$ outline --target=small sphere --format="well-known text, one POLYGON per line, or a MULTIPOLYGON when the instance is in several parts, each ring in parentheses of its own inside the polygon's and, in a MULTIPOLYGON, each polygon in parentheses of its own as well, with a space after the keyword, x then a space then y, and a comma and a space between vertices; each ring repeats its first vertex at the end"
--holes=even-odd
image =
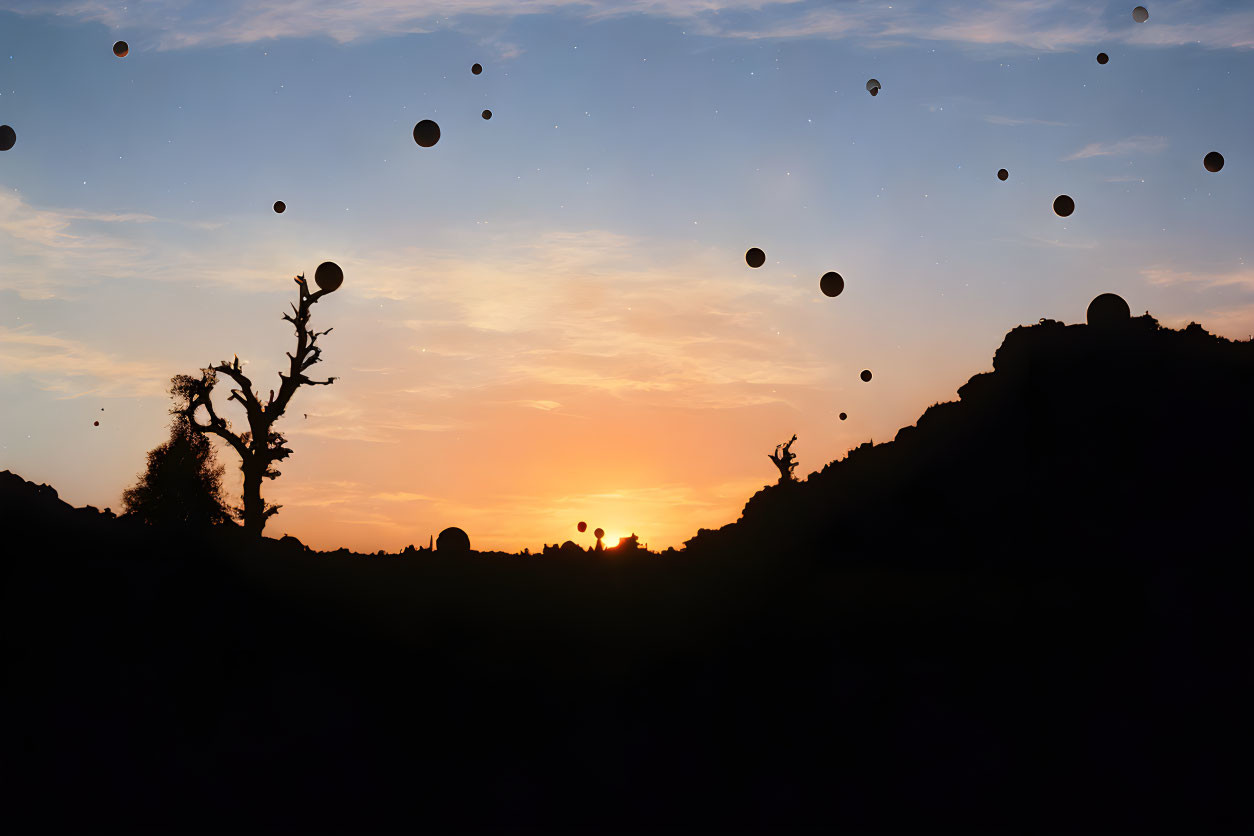
POLYGON ((1213 173, 1221 170, 1225 164, 1224 157, 1219 152, 1213 151, 1206 154, 1203 161, 1206 170, 1213 173))
POLYGON ((415 141, 419 146, 427 148, 434 146, 439 141, 441 133, 438 124, 432 120, 422 120, 416 124, 413 130, 413 136, 415 141))
POLYGON ((746 251, 745 258, 747 264, 752 268, 759 268, 764 264, 766 259, 764 251, 756 247, 753 247, 746 251))
POLYGON ((1131 315, 1129 306, 1123 298, 1113 293, 1103 293, 1094 298, 1088 307, 1086 313, 1087 325, 1099 327, 1110 327, 1129 320, 1131 315))
POLYGON ((1068 217, 1074 212, 1075 206, 1074 200, 1069 195, 1060 195, 1053 201, 1053 209, 1056 214, 1061 217, 1068 217))
POLYGON ((872 372, 869 370, 864 370, 860 373, 860 377, 863 382, 869 382, 872 378, 872 372))
POLYGON ((587 528, 587 523, 581 520, 577 525, 577 530, 581 533, 586 532, 587 528))
POLYGON ((604 530, 601 528, 596 528, 593 533, 595 537, 599 540, 603 538, 605 534, 604 530))
POLYGON ((474 63, 471 68, 472 74, 477 75, 481 74, 483 69, 479 63, 474 63))
POLYGON ((97 427, 99 426, 99 421, 97 420, 93 422, 93 425, 97 427))
POLYGON ((8 125, 0 125, 0 151, 5 151, 9 150, 15 145, 16 139, 16 134, 13 128, 8 125))
POLYGON ((273 205, 274 212, 281 214, 286 210, 286 204, 282 201, 276 201, 273 205))
POLYGON ((820 289, 827 297, 836 297, 843 291, 845 284, 843 278, 839 273, 833 272, 827 272, 820 278, 820 289))
POLYGON ((1109 60, 1109 56, 1105 53, 1101 51, 1096 57, 1097 62, 1102 65, 1107 64, 1109 60))
POLYGON ((998 170, 997 174, 997 178, 1002 181, 1006 181, 1008 179, 1009 173, 1007 169, 1002 168, 998 170))
POLYGON ((1149 15, 1148 10, 1143 6, 1138 6, 1133 9, 1132 15, 1135 22, 1142 23, 1148 19, 1149 15))
POLYGON ((876 95, 882 85, 877 79, 873 78, 867 81, 866 86, 867 91, 873 95, 876 95))
POLYGON ((488 109, 482 111, 481 115, 484 120, 488 120, 492 118, 492 111, 488 109))
POLYGON ((315 282, 319 288, 329 293, 341 287, 344 277, 343 271, 336 263, 327 261, 319 265, 315 272, 315 282))
POLYGON ((120 58, 128 55, 129 47, 126 41, 120 40, 115 42, 112 49, 115 56, 120 58))
POLYGON ((847 419, 847 414, 843 412, 842 412, 840 413, 839 414, 839 420, 844 421, 847 419))

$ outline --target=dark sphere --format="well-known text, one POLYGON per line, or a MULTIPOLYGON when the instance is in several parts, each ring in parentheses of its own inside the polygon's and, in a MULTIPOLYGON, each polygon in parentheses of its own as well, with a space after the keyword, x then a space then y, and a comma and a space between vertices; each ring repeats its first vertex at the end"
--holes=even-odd
POLYGON ((872 95, 876 95, 881 87, 880 83, 877 79, 871 78, 866 84, 867 91, 872 95))
POLYGON ((860 373, 860 377, 863 382, 869 382, 872 378, 872 374, 870 370, 864 370, 860 373))
POLYGON ((282 213, 285 211, 286 207, 285 203, 282 201, 276 201, 273 205, 273 210, 277 213, 282 213))
POLYGON ((845 421, 847 418, 847 414, 843 412, 839 413, 839 415, 840 421, 845 421))
POLYGON ((766 257, 764 251, 758 248, 754 247, 746 251, 745 258, 747 264, 752 268, 760 268, 765 262, 766 257))
POLYGON ((839 273, 833 272, 827 272, 820 278, 820 289, 827 297, 836 297, 843 291, 845 284, 843 278, 839 273))
POLYGON ((113 46, 113 52, 116 57, 124 57, 128 55, 129 47, 126 41, 118 40, 113 46))
POLYGON ((464 554, 470 552, 470 541, 466 532, 458 527, 449 527, 442 531, 436 538, 436 551, 458 554, 464 554))
POLYGON ((472 74, 477 75, 482 74, 482 66, 478 63, 474 63, 471 68, 472 74))
POLYGON ((428 148, 433 146, 439 141, 441 133, 438 124, 431 120, 422 120, 415 125, 413 132, 413 136, 415 141, 419 146, 428 148))
POLYGON ((344 277, 342 269, 335 262, 324 262, 318 266, 315 272, 315 282, 319 288, 329 293, 339 288, 342 284, 344 277))
POLYGON ((1009 175, 1009 171, 1003 168, 998 170, 997 175, 998 179, 1002 181, 1006 181, 1009 175))
POLYGON ((1060 195, 1053 201, 1053 209, 1056 214, 1061 217, 1068 217, 1074 212, 1075 206, 1074 200, 1069 195, 1060 195))
POLYGON ((577 525, 577 530, 582 533, 587 531, 587 523, 581 520, 577 525))
POLYGON ((1219 152, 1213 151, 1206 154, 1203 161, 1205 169, 1210 172, 1219 172, 1223 167, 1225 162, 1223 157, 1219 152))
POLYGON ((1148 10, 1143 6, 1138 6, 1133 9, 1132 15, 1135 22, 1142 23, 1148 19, 1149 15, 1148 10))
POLYGON ((99 426, 99 422, 98 420, 93 422, 93 425, 98 427, 99 426))
POLYGON ((7 125, 0 125, 0 151, 5 151, 9 150, 15 145, 16 139, 16 134, 13 128, 7 125))
POLYGON ((1096 59, 1099 64, 1104 65, 1109 62, 1109 57, 1106 53, 1102 52, 1097 55, 1096 59))
POLYGON ((604 530, 600 528, 596 528, 593 533, 595 537, 599 540, 603 538, 605 534, 604 530))
POLYGON ((1130 319, 1130 309, 1126 301, 1117 294, 1109 293, 1103 293, 1094 298, 1088 307, 1086 315, 1088 326, 1107 327, 1117 325, 1130 319))
POLYGON ((488 120, 492 118, 492 111, 487 109, 482 111, 481 115, 484 120, 488 120))

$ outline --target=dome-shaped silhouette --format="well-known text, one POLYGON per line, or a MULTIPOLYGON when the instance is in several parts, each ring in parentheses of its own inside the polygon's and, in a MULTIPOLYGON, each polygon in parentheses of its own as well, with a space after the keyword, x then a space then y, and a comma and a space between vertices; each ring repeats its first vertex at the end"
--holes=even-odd
POLYGON ((581 520, 577 525, 577 530, 582 533, 587 531, 587 523, 581 520))
POLYGON ((999 180, 1004 181, 1008 180, 1009 173, 1007 169, 1002 168, 998 170, 997 175, 996 175, 999 180))
POLYGON ((471 68, 472 74, 477 75, 482 74, 482 66, 478 63, 474 63, 471 68))
POLYGON ((843 291, 845 284, 843 278, 839 273, 833 272, 827 272, 821 277, 820 284, 821 291, 828 297, 836 297, 843 291))
POLYGON ((843 412, 842 412, 840 413, 839 414, 839 420, 843 421, 847 419, 847 414, 843 412))
POLYGON ((1109 60, 1109 56, 1104 52, 1100 52, 1096 57, 1097 62, 1102 65, 1107 64, 1109 60))
POLYGON ((872 371, 864 369, 860 374, 860 377, 863 382, 869 382, 872 378, 872 371))
POLYGON ((1224 157, 1219 152, 1213 151, 1206 154, 1203 161, 1205 169, 1210 172, 1218 172, 1224 167, 1224 157))
POLYGON ((15 145, 16 139, 16 134, 13 128, 7 125, 0 125, 0 151, 5 151, 9 150, 15 145))
POLYGON ((343 271, 336 263, 327 261, 319 265, 315 272, 315 282, 319 288, 329 293, 339 288, 342 284, 344 277, 343 271))
POLYGON ((760 268, 765 262, 765 255, 764 251, 757 247, 753 247, 746 251, 745 258, 747 264, 752 268, 760 268))
POLYGON ((1056 214, 1061 217, 1067 217, 1071 215, 1075 208, 1074 200, 1069 196, 1064 194, 1057 197, 1053 203, 1053 209, 1056 214))
POLYGON ((436 539, 436 550, 440 552, 459 553, 468 553, 470 549, 470 541, 466 532, 458 527, 450 527, 443 530, 436 539))
POLYGON ((1118 295, 1113 293, 1103 293, 1094 298, 1087 308, 1086 319, 1090 326, 1106 327, 1128 321, 1130 317, 1130 309, 1126 301, 1118 295))
POLYGON ((1143 6, 1138 6, 1133 9, 1132 15, 1135 22, 1142 23, 1148 20, 1149 14, 1147 9, 1143 6))
POLYGON ((878 93, 882 86, 880 82, 876 79, 872 78, 866 82, 866 88, 869 93, 874 96, 878 93))
POLYGON ((413 130, 413 136, 415 141, 419 146, 428 148, 433 146, 439 141, 441 134, 440 129, 437 123, 431 120, 422 120, 416 124, 413 130))
POLYGON ((129 47, 126 41, 120 40, 115 42, 112 49, 115 56, 120 57, 124 57, 128 55, 129 47))
POLYGON ((605 533, 602 528, 596 528, 593 533, 596 538, 600 540, 604 537, 605 533))
POLYGON ((492 118, 492 111, 488 109, 482 111, 481 115, 484 120, 488 120, 492 118))
POLYGON ((274 212, 281 214, 286 210, 286 206, 285 202, 281 201, 274 201, 273 208, 274 212))

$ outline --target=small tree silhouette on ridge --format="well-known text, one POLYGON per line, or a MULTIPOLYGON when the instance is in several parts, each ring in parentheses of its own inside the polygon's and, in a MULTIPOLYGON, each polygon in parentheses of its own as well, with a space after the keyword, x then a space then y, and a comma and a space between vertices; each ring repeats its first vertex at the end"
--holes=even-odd
POLYGON ((796 466, 796 455, 790 451, 791 446, 798 439, 795 433, 788 442, 777 445, 773 454, 768 454, 768 456, 780 471, 779 483, 783 484, 794 479, 793 471, 796 466))
POLYGON ((216 435, 224 439, 240 456, 243 475, 243 505, 235 512, 248 532, 260 536, 266 521, 282 507, 265 503, 261 496, 262 478, 276 479, 281 473, 272 466, 292 454, 285 437, 271 428, 281 416, 300 385, 329 385, 337 379, 313 380, 304 373, 321 359, 321 349, 316 343, 318 338, 331 332, 331 328, 318 332, 309 330, 310 307, 324 295, 335 290, 338 283, 311 293, 303 274, 294 278, 299 288, 299 305, 292 305, 292 314, 284 314, 283 319, 293 324, 297 338, 296 353, 287 353, 290 363, 288 374, 279 373, 281 384, 277 394, 271 388, 268 401, 262 403, 250 380, 243 372, 237 355, 231 363, 224 361, 203 370, 199 379, 184 375, 175 379, 180 387, 176 393, 187 400, 182 413, 196 433, 216 435), (236 434, 228 421, 218 415, 211 398, 220 373, 237 384, 227 399, 243 404, 249 426, 249 431, 236 434), (209 423, 200 423, 195 416, 203 406, 209 423))

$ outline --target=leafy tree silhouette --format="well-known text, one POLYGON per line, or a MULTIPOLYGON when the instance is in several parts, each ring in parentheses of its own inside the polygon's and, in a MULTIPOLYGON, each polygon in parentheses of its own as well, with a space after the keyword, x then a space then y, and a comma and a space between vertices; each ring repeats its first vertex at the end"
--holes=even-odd
POLYGON ((340 285, 335 281, 311 294, 303 274, 294 278, 299 290, 299 305, 292 305, 292 314, 284 314, 283 319, 293 324, 297 338, 296 353, 286 353, 291 363, 287 374, 280 372, 281 384, 277 394, 271 389, 268 401, 263 403, 254 390, 251 380, 243 373, 238 356, 230 363, 226 361, 202 370, 199 380, 185 375, 177 378, 181 387, 176 394, 186 398, 186 406, 182 411, 192 430, 203 435, 211 433, 223 438, 240 456, 243 475, 243 503, 236 513, 249 533, 260 536, 269 517, 278 512, 281 506, 265 503, 261 496, 262 478, 274 479, 281 475, 272 465, 292 454, 285 437, 272 429, 300 385, 330 385, 336 379, 313 380, 304 373, 321 359, 321 349, 316 343, 318 338, 331 332, 331 328, 319 332, 309 330, 310 307, 326 294, 335 290, 340 285), (232 431, 230 423, 216 413, 211 397, 220 373, 237 383, 227 400, 236 400, 244 406, 250 430, 238 434, 232 431), (201 423, 196 416, 202 406, 205 410, 209 423, 201 423))
POLYGON ((185 414, 187 382, 193 379, 180 375, 172 379, 171 392, 180 403, 171 411, 174 416, 169 440, 149 452, 146 471, 140 475, 136 484, 122 493, 125 513, 151 525, 175 525, 200 528, 223 523, 230 519, 230 511, 223 498, 221 478, 225 467, 218 464, 210 441, 205 435, 195 432, 185 414))

